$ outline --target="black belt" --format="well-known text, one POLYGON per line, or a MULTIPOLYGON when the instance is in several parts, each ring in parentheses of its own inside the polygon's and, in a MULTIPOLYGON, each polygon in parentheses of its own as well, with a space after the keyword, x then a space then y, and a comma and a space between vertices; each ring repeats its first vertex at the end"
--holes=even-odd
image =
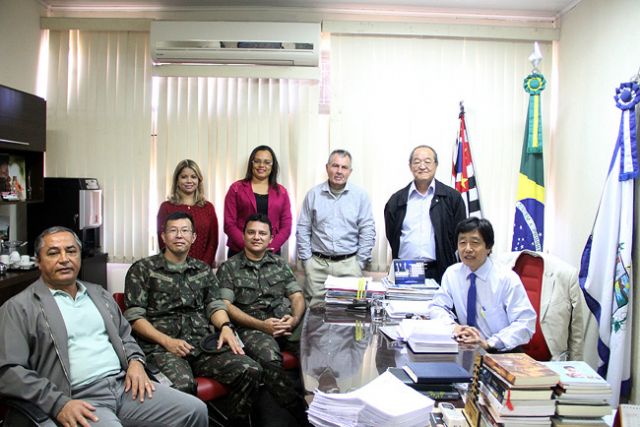
POLYGON ((323 259, 325 259, 333 261, 340 261, 345 260, 352 257, 356 255, 357 253, 346 254, 342 255, 327 255, 320 253, 316 252, 312 252, 313 256, 323 259))

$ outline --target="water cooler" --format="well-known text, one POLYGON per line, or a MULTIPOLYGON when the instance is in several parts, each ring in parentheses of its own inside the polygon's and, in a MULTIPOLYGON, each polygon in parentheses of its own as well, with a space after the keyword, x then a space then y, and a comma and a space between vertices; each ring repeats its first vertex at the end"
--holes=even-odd
POLYGON ((44 202, 29 204, 28 209, 28 228, 30 251, 33 252, 33 243, 38 234, 43 230, 52 226, 62 226, 72 229, 79 237, 82 243, 82 267, 78 279, 102 285, 106 290, 107 284, 107 278, 106 267, 108 254, 102 252, 101 239, 103 222, 102 217, 102 191, 97 180, 93 178, 64 178, 46 177, 44 181, 44 202))

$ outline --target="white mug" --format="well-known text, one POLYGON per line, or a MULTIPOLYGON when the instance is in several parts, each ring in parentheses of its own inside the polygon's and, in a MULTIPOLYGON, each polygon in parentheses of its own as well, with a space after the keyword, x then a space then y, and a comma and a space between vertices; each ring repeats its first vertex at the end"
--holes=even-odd
POLYGON ((22 255, 20 259, 20 264, 23 265, 27 265, 31 264, 30 256, 28 255, 22 255))
POLYGON ((10 255, 10 260, 12 264, 16 264, 20 262, 20 255, 17 251, 13 251, 10 255))
POLYGON ((5 254, 4 255, 0 255, 0 263, 7 265, 11 264, 10 263, 10 259, 9 255, 5 254))

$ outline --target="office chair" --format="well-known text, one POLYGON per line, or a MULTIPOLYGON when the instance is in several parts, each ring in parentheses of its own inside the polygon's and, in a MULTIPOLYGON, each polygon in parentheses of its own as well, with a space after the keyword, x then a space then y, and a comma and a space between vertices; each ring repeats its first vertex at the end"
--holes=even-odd
MULTIPOLYGON (((196 377, 197 389, 196 396, 207 404, 207 406, 217 415, 213 418, 210 417, 210 421, 220 426, 225 425, 217 420, 221 419, 226 422, 226 417, 212 402, 223 397, 228 394, 228 390, 226 386, 214 379, 209 377, 196 377)), ((300 365, 297 357, 290 352, 282 351, 284 370, 291 370, 298 369, 300 365)), ((114 298, 123 313, 125 309, 124 300, 124 293, 113 293, 114 298)))
MULTIPOLYGON (((212 378, 206 377, 196 377, 195 379, 197 384, 196 395, 199 399, 206 403, 207 405, 216 415, 214 418, 210 417, 210 421, 219 426, 225 425, 218 420, 220 419, 226 422, 227 418, 212 403, 215 400, 223 397, 228 394, 228 390, 225 385, 212 378)), ((125 310, 124 297, 124 293, 118 292, 113 294, 113 297, 123 314, 125 310)))
POLYGON ((538 361, 550 361, 552 356, 547 345, 540 323, 540 310, 541 304, 542 282, 544 271, 544 262, 542 258, 533 256, 523 252, 518 258, 513 269, 519 276, 523 283, 530 301, 536 313, 536 319, 535 332, 528 344, 521 347, 523 351, 538 361))
POLYGON ((28 427, 37 426, 49 419, 49 416, 37 406, 28 401, 15 398, 0 397, 0 426, 5 427, 28 427))

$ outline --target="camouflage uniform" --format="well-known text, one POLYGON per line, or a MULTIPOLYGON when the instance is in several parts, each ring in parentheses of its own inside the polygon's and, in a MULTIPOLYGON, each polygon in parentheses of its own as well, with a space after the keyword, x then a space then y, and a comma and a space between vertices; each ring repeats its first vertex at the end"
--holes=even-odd
MULTIPOLYGON (((219 268, 217 275, 221 286, 220 293, 221 297, 231 302, 242 311, 257 319, 280 318, 287 314, 291 314, 291 305, 288 296, 296 292, 302 292, 289 266, 279 257, 267 252, 262 260, 255 262, 247 259, 243 251, 232 257, 219 268)), ((295 391, 293 383, 284 370, 282 363, 281 349, 299 353, 299 346, 284 337, 276 339, 261 331, 238 326, 237 331, 244 344, 245 353, 259 362, 263 366, 265 386, 279 404, 293 412, 300 408, 301 398, 295 391)))
POLYGON ((210 267, 198 260, 189 257, 183 265, 174 265, 167 262, 161 253, 138 261, 128 270, 125 282, 125 317, 132 323, 138 319, 146 319, 157 329, 170 337, 185 340, 195 348, 185 359, 173 354, 160 345, 138 337, 139 344, 147 356, 173 383, 174 387, 182 391, 195 394, 196 384, 193 375, 211 377, 230 387, 229 400, 233 411, 228 414, 232 417, 246 415, 250 412, 251 399, 262 379, 262 367, 249 357, 235 354, 226 346, 217 353, 208 353, 201 350, 199 344, 203 337, 211 333, 210 318, 215 311, 225 309, 225 304, 220 298, 220 292, 216 278, 210 267))

